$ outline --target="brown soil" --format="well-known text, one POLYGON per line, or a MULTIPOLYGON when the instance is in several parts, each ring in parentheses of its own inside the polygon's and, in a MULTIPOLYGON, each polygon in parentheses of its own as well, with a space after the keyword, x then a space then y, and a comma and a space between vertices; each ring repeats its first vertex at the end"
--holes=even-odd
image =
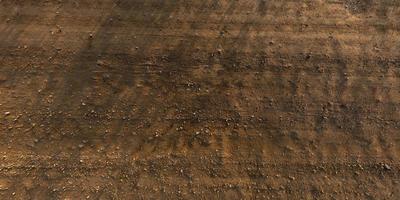
POLYGON ((273 199, 400 199, 400 60, 400 1, 392 0, 82 0, 69 1, 55 0, 0 0, 0 199, 273 199))

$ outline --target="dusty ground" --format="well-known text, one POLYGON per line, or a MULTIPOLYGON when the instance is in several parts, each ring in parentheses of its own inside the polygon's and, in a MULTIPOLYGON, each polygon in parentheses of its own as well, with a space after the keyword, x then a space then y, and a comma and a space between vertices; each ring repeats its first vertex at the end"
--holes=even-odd
POLYGON ((0 199, 304 199, 400 199, 400 31, 400 0, 97 0, 0 0, 0 199))

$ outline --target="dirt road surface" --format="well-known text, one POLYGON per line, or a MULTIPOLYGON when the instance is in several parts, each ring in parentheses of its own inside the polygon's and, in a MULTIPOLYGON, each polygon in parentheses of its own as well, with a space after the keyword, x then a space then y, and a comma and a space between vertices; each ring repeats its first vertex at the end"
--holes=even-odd
POLYGON ((394 0, 70 0, 0 0, 0 199, 286 199, 400 199, 400 1, 394 0))

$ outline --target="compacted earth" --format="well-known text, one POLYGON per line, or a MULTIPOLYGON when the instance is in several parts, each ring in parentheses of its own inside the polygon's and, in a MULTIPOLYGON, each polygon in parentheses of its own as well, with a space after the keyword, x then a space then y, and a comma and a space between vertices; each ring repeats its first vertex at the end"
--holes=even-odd
POLYGON ((396 0, 0 0, 0 199, 267 199, 400 199, 400 1, 396 0))

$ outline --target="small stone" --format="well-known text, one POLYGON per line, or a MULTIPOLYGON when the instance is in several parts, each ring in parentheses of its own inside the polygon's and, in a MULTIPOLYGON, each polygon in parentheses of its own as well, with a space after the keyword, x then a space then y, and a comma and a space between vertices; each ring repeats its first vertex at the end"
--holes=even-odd
POLYGON ((5 179, 0 179, 0 191, 8 190, 10 185, 9 183, 10 182, 5 179))
POLYGON ((11 114, 11 112, 5 112, 4 114, 7 116, 11 114))
POLYGON ((99 66, 103 66, 105 64, 104 61, 98 60, 96 64, 99 66))
POLYGON ((391 170, 391 167, 387 164, 383 164, 383 168, 386 170, 391 170))

